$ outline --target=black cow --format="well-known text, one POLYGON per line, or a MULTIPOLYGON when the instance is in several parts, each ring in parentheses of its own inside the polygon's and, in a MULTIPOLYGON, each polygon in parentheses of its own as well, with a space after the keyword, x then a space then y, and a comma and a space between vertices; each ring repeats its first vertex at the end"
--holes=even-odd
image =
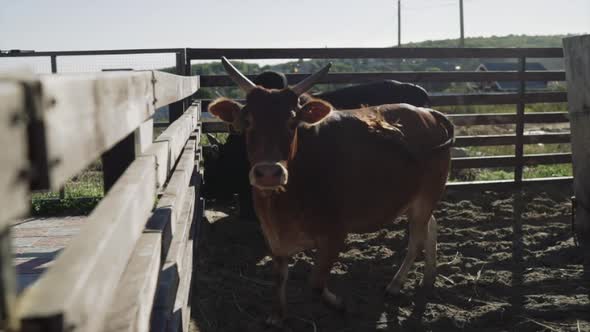
MULTIPOLYGON (((230 133, 225 144, 219 144, 215 153, 206 153, 205 158, 204 197, 225 200, 233 198, 234 194, 238 194, 240 217, 245 218, 256 218, 252 203, 251 188, 248 177, 250 167, 247 156, 244 138, 241 134, 230 129, 230 133)), ((322 99, 333 105, 335 109, 352 109, 364 106, 372 106, 385 104, 406 103, 424 108, 430 106, 430 100, 427 93, 422 87, 412 84, 389 80, 375 82, 357 85, 311 95, 314 98, 322 99)), ((284 74, 271 71, 260 73, 253 82, 268 89, 281 89, 287 87, 287 80, 284 74)), ((304 95, 300 97, 303 101, 311 96, 304 95)))
POLYGON ((421 107, 426 107, 430 106, 430 100, 426 91, 421 87, 413 84, 400 82, 393 80, 385 80, 342 88, 331 91, 314 94, 311 96, 327 101, 336 109, 356 109, 363 105, 372 106, 387 104, 405 103, 421 107))

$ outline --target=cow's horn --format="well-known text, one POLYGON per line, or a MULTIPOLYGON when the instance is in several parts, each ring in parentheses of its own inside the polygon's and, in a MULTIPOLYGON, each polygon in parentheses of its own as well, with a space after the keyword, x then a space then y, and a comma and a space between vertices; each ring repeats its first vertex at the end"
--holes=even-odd
POLYGON ((327 74, 331 66, 331 63, 329 63, 317 72, 311 75, 291 88, 292 91, 299 96, 308 91, 315 84, 327 74))
POLYGON ((224 57, 222 57, 221 60, 224 67, 230 78, 243 90, 247 93, 257 86, 239 71, 224 57))

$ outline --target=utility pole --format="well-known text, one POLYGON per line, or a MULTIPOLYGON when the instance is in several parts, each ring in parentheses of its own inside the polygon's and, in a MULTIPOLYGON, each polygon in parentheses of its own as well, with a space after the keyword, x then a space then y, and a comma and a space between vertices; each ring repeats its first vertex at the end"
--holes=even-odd
POLYGON ((464 15, 463 4, 463 0, 460 0, 460 45, 458 46, 463 47, 465 46, 464 41, 464 15))
POLYGON ((401 0, 398 0, 398 47, 401 47, 401 0))

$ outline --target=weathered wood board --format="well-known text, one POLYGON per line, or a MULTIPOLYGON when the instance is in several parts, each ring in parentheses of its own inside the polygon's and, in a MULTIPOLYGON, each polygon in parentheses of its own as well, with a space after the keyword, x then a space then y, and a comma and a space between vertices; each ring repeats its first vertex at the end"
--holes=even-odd
POLYGON ((10 222, 17 217, 21 217, 28 213, 30 204, 29 195, 30 176, 32 171, 28 155, 28 138, 27 129, 29 116, 26 107, 26 94, 22 81, 31 79, 32 73, 24 69, 16 69, 0 73, 0 142, 2 149, 0 156, 0 324, 17 328, 16 316, 14 312, 17 289, 17 283, 15 270, 12 264, 11 235, 10 222))
POLYGON ((154 121, 150 118, 143 123, 136 129, 134 133, 135 155, 138 156, 144 154, 147 150, 152 144, 154 139, 153 135, 154 121))
POLYGON ((187 276, 189 280, 192 273, 192 259, 193 253, 191 236, 190 233, 193 229, 194 216, 196 212, 195 197, 195 186, 189 187, 183 207, 181 216, 177 222, 177 232, 174 237, 163 266, 157 295, 153 310, 151 326, 153 331, 167 329, 171 322, 175 308, 179 307, 179 301, 183 302, 188 295, 183 293, 189 291, 189 286, 187 286, 187 276), (179 299, 179 293, 182 299, 179 299))
POLYGON ((575 212, 575 225, 578 236, 583 244, 590 248, 590 120, 590 35, 563 38, 568 94, 568 108, 570 119, 574 183, 574 189, 577 205, 575 212))
POLYGON ((156 89, 155 94, 156 102, 155 106, 158 108, 172 103, 190 96, 199 89, 200 84, 200 80, 198 76, 181 76, 159 71, 154 71, 156 83, 156 89))
POLYGON ((0 209, 0 228, 6 227, 11 219, 25 215, 28 211, 29 205, 29 185, 26 175, 30 168, 29 159, 27 153, 28 149, 27 126, 27 113, 25 109, 25 94, 22 86, 14 81, 4 81, 0 73, 0 143, 3 147, 0 156, 0 201, 3 205, 0 209))
POLYGON ((45 117, 48 152, 51 165, 50 174, 51 188, 56 189, 68 179, 133 131, 153 115, 155 109, 191 95, 198 87, 198 77, 185 77, 153 71, 140 71, 136 72, 108 72, 92 74, 74 74, 44 75, 40 77, 43 91, 42 99, 46 105, 45 117), (75 126, 67 125, 75 122, 75 126))
POLYGON ((90 215, 86 225, 79 234, 61 253, 54 263, 39 280, 25 291, 19 302, 17 311, 22 320, 22 331, 37 331, 42 326, 47 330, 66 328, 70 331, 100 331, 120 280, 152 209, 155 196, 155 157, 145 156, 135 160, 111 190, 90 215))
POLYGON ((157 137, 151 147, 144 152, 145 155, 152 155, 156 157, 157 167, 157 180, 158 190, 163 187, 171 173, 173 168, 176 163, 181 152, 191 134, 198 127, 199 110, 196 106, 192 106, 186 111, 184 115, 171 124, 162 134, 157 137))
POLYGON ((155 142, 168 142, 170 147, 169 169, 172 169, 178 157, 179 157, 186 142, 197 126, 199 117, 199 105, 189 107, 185 113, 178 119, 174 122, 163 132, 156 138, 155 142))
POLYGON ((175 235, 176 222, 179 218, 181 213, 180 205, 184 200, 185 195, 192 176, 195 165, 194 161, 196 141, 195 139, 190 139, 185 146, 183 153, 177 164, 175 169, 171 176, 165 189, 157 204, 157 209, 171 209, 172 234, 175 235))
POLYGON ((132 255, 120 282, 106 319, 103 331, 125 331, 129 332, 136 331, 149 331, 149 325, 152 308, 154 301, 157 283, 161 265, 161 234, 153 232, 142 234, 132 255))

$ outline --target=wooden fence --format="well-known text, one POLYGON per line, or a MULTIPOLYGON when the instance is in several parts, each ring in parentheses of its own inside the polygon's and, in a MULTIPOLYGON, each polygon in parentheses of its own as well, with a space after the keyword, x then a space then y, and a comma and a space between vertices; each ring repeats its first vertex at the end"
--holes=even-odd
MULTIPOLYGON (((179 76, 156 71, 112 72, 75 75, 34 75, 30 72, 17 71, 0 74, 0 139, 4 147, 0 163, 0 316, 2 326, 25 331, 94 331, 166 329, 185 330, 190 316, 187 304, 190 290, 195 228, 203 210, 203 202, 199 197, 201 171, 198 166, 200 133, 228 130, 222 122, 200 122, 201 106, 208 101, 190 103, 190 98, 199 86, 206 87, 229 86, 231 82, 225 75, 179 76), (11 221, 28 214, 31 190, 59 189, 67 179, 83 170, 89 163, 100 157, 103 161, 106 195, 90 215, 80 234, 73 239, 39 280, 21 294, 16 294, 15 275, 10 249, 11 221), (170 104, 170 126, 154 140, 152 116, 156 108, 170 104)), ((528 92, 524 82, 533 80, 564 81, 563 71, 528 72, 525 66, 528 58, 562 58, 564 52, 560 48, 526 49, 418 49, 388 48, 384 49, 173 49, 59 52, 40 52, 20 54, 0 54, 0 57, 21 56, 50 57, 52 72, 59 72, 57 58, 69 56, 118 54, 173 53, 176 58, 176 74, 189 75, 191 60, 218 60, 222 55, 232 59, 343 58, 509 58, 518 60, 519 70, 512 72, 436 72, 334 73, 327 76, 321 83, 355 83, 386 79, 414 82, 472 82, 510 80, 519 81, 519 90, 513 93, 433 95, 434 106, 514 104, 516 113, 449 115, 456 126, 510 124, 516 127, 514 135, 458 136, 456 146, 481 146, 514 145, 514 154, 507 156, 453 158, 453 168, 514 167, 515 180, 484 182, 454 183, 451 187, 485 189, 495 189, 513 186, 571 182, 571 177, 523 179, 523 167, 530 165, 570 163, 570 153, 524 155, 524 144, 570 142, 569 133, 524 135, 524 125, 530 123, 568 123, 567 112, 525 113, 525 105, 531 103, 559 103, 567 101, 566 92, 528 92)), ((306 75, 288 74, 290 84, 300 81, 306 75)))
MULTIPOLYGON (((553 153, 524 155, 524 144, 538 144, 569 143, 570 133, 534 134, 524 135, 525 124, 544 123, 568 123, 568 112, 525 113, 525 105, 535 103, 560 103, 567 102, 567 92, 527 92, 525 81, 565 81, 565 71, 526 71, 526 61, 531 58, 563 58, 563 50, 559 48, 333 48, 318 48, 316 49, 187 49, 186 60, 216 60, 223 56, 234 60, 263 59, 427 59, 443 58, 454 59, 512 59, 518 61, 518 71, 464 72, 463 71, 427 72, 329 73, 320 83, 342 84, 347 83, 359 83, 387 79, 418 83, 435 82, 472 82, 519 81, 518 91, 510 93, 487 93, 431 95, 432 106, 475 105, 515 105, 516 113, 490 114, 453 114, 449 116, 456 126, 510 124, 516 127, 513 135, 458 136, 456 147, 512 145, 515 147, 513 155, 486 157, 465 157, 453 159, 453 169, 476 168, 514 167, 514 180, 465 182, 450 183, 449 187, 480 189, 499 189, 508 186, 514 186, 556 183, 571 183, 572 177, 557 177, 537 179, 523 179, 523 167, 528 166, 571 162, 571 153, 553 153)), ((222 75, 201 75, 201 87, 222 87, 234 85, 228 76, 222 75)), ((217 121, 203 122, 203 132, 220 132, 227 131, 227 125, 217 121)), ((290 85, 296 83, 304 78, 306 74, 287 74, 290 85)), ((209 101, 204 99, 203 107, 205 110, 209 101)))
POLYGON ((111 72, 91 74, 34 75, 25 71, 0 73, 0 140, 4 146, 0 164, 0 279, 0 317, 4 329, 25 331, 108 331, 187 330, 190 315, 188 303, 190 290, 195 229, 203 211, 203 202, 199 197, 201 174, 199 167, 200 103, 189 105, 188 98, 199 88, 199 77, 181 76, 155 71, 111 72), (11 236, 11 222, 26 215, 30 206, 30 191, 37 189, 59 189, 68 179, 102 156, 107 193, 88 217, 80 233, 72 239, 42 276, 21 294, 16 294, 16 276, 10 248, 11 236), (152 116, 157 108, 174 103, 183 108, 165 131, 154 140, 152 116))

